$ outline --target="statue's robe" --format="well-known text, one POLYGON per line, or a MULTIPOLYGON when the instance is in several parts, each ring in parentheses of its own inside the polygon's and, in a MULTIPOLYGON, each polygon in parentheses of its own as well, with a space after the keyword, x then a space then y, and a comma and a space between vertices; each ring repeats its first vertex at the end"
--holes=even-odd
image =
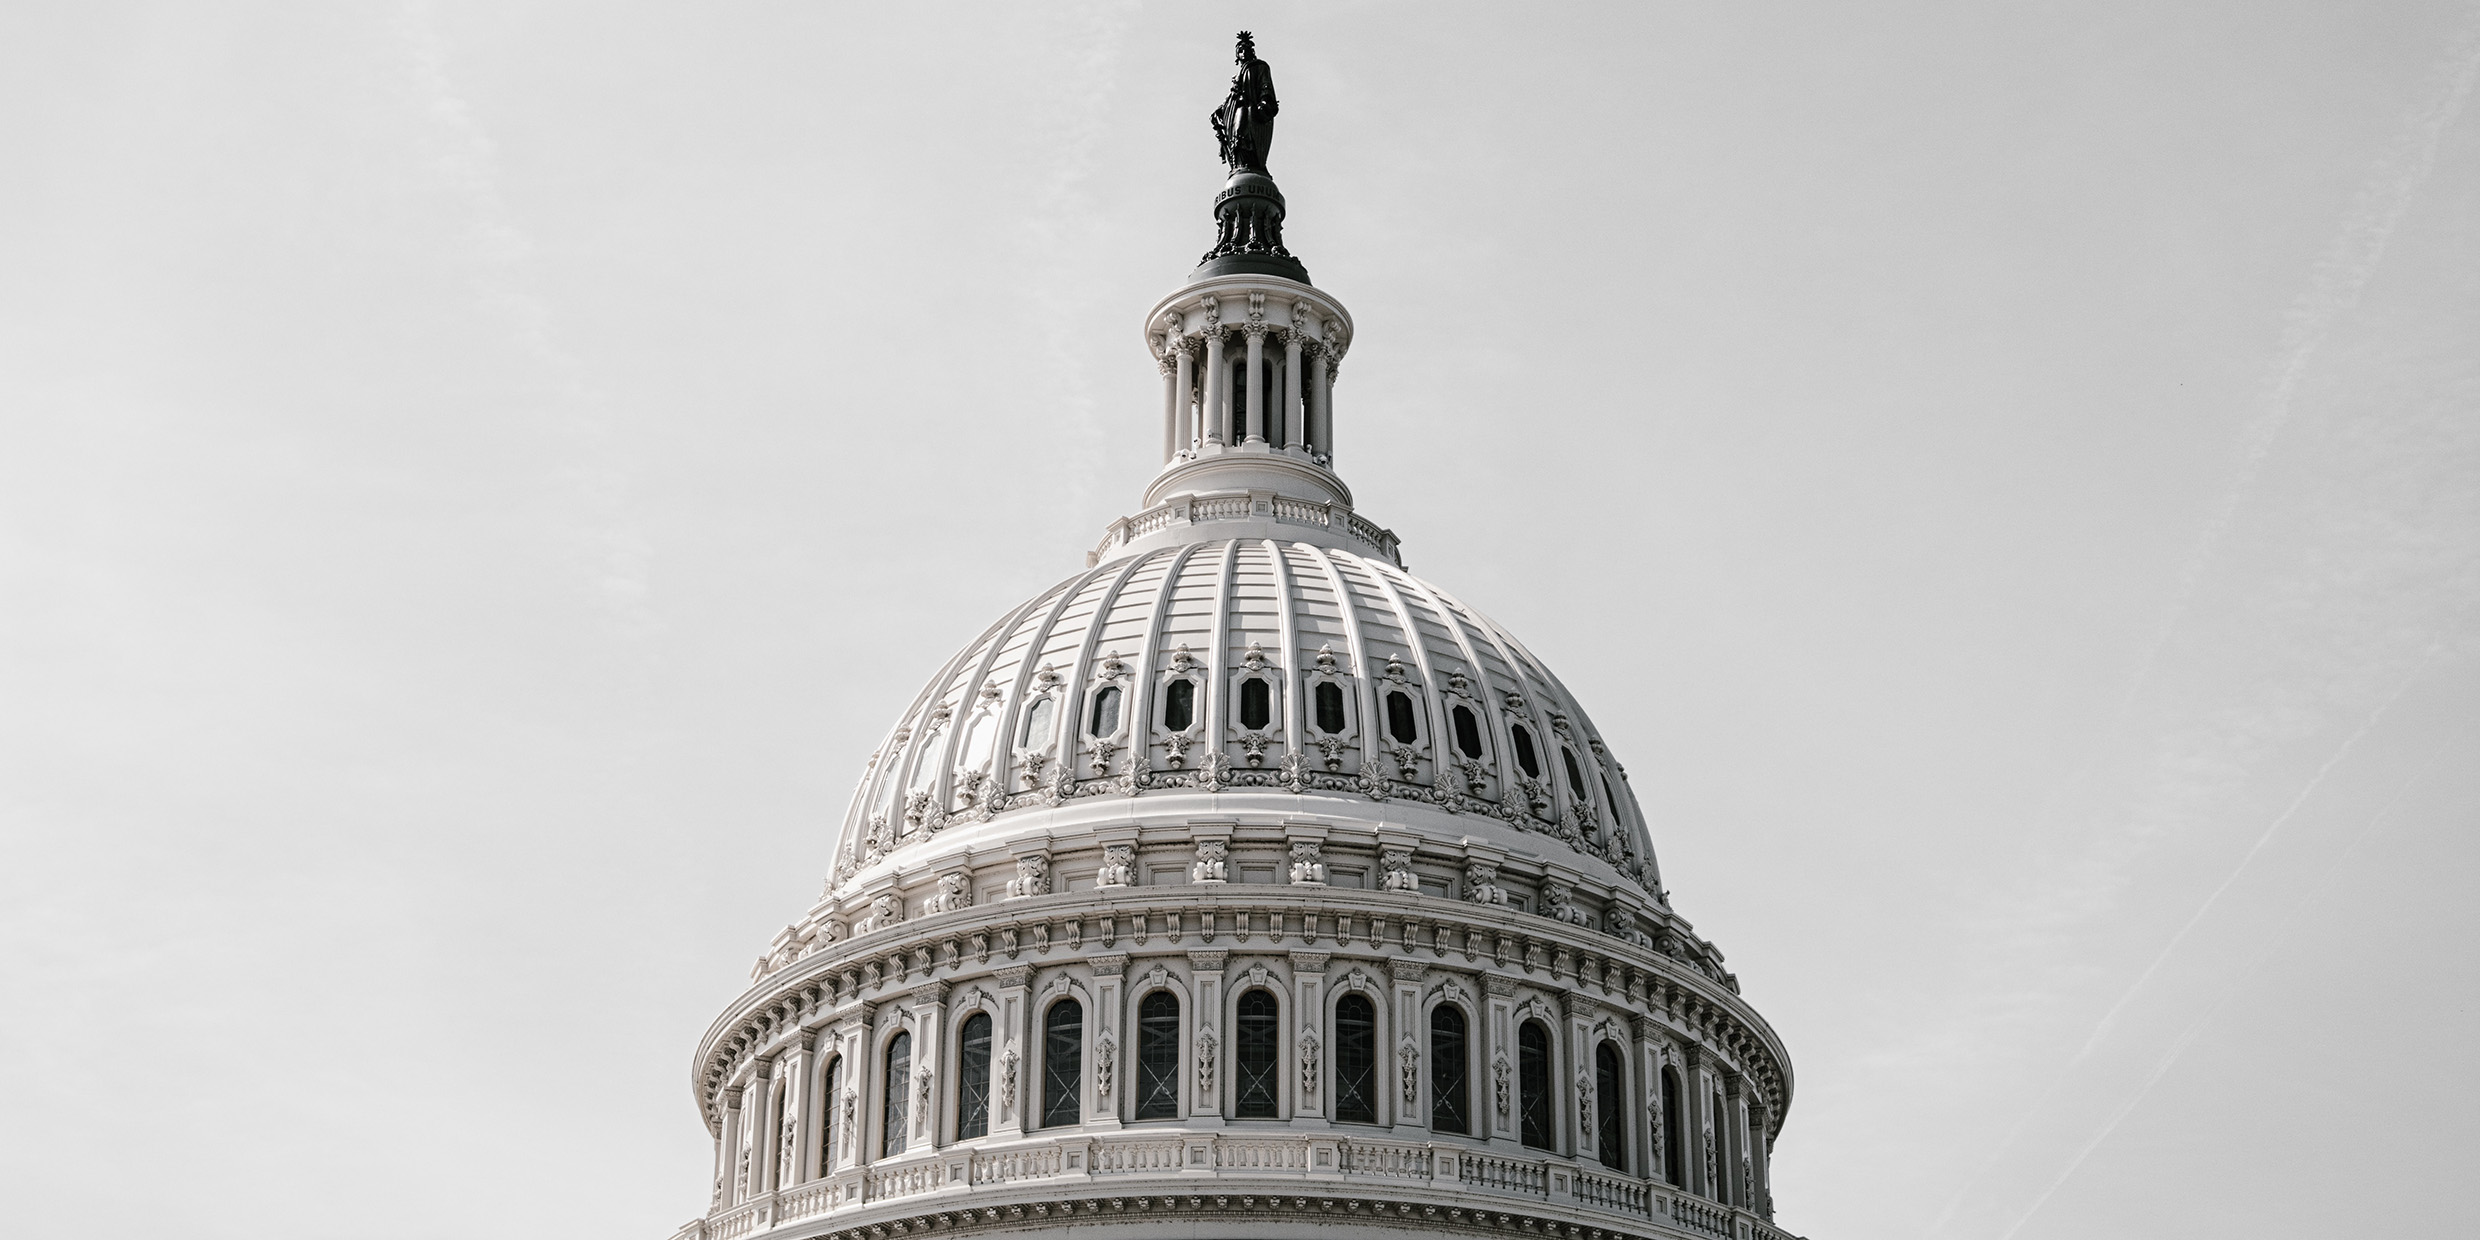
POLYGON ((1210 117, 1223 146, 1225 163, 1234 170, 1265 172, 1278 105, 1268 64, 1253 57, 1243 62, 1224 103, 1210 117))

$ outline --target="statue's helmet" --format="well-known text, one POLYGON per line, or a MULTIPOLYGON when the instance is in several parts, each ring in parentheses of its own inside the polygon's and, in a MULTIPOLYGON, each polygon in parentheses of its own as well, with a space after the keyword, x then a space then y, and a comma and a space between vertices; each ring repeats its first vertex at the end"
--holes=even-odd
POLYGON ((1247 31, 1238 32, 1235 56, 1235 62, 1244 63, 1254 57, 1254 46, 1252 33, 1247 31))

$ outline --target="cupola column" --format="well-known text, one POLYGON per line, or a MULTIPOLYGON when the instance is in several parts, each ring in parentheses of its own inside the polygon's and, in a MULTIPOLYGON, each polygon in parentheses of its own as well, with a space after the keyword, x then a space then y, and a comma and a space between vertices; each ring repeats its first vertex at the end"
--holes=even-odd
POLYGON ((1175 453, 1192 451, 1198 439, 1195 411, 1195 373, 1194 354, 1188 341, 1183 338, 1175 338, 1176 373, 1175 384, 1175 453))
POLYGON ((1244 329, 1247 343, 1246 443, 1261 444, 1265 442, 1263 326, 1252 322, 1244 329))
POLYGON ((1223 334, 1219 328, 1209 328, 1206 334, 1206 357, 1205 396, 1203 416, 1205 427, 1204 440, 1219 445, 1223 443, 1228 422, 1228 381, 1223 334))
POLYGON ((1286 452, 1306 455, 1305 429, 1303 423, 1301 374, 1302 352, 1300 335, 1296 328, 1285 333, 1284 378, 1283 395, 1284 443, 1286 452))
POLYGON ((1179 446, 1180 417, 1178 375, 1183 368, 1176 365, 1168 350, 1158 361, 1158 368, 1164 382, 1163 405, 1163 461, 1166 465, 1175 459, 1179 446))
POLYGON ((784 1188, 812 1179, 811 1170, 821 1164, 818 1146, 818 1118, 821 1104, 815 1087, 818 1080, 817 1030, 805 1030, 800 1032, 788 1096, 787 1124, 792 1129, 791 1162, 782 1177, 784 1188))
POLYGON ((1335 455, 1331 406, 1331 389, 1336 363, 1333 346, 1321 344, 1314 362, 1312 395, 1314 428, 1311 433, 1312 443, 1316 449, 1325 453, 1331 462, 1335 455))

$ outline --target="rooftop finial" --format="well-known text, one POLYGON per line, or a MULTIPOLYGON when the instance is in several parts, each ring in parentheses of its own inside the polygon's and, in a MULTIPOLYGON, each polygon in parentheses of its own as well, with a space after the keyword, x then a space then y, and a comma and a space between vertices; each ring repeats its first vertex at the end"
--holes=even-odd
POLYGON ((1197 276, 1244 273, 1277 275, 1307 283, 1306 269, 1285 249, 1281 238, 1284 202, 1266 168, 1279 106, 1269 65, 1257 56, 1252 32, 1242 31, 1236 37, 1235 62, 1238 66, 1224 101, 1209 116, 1222 160, 1231 173, 1226 187, 1216 201, 1218 240, 1202 261, 1197 276))

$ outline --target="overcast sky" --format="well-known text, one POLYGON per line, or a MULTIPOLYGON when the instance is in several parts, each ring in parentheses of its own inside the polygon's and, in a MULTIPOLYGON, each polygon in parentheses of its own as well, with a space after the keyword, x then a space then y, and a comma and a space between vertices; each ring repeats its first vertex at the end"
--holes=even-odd
POLYGON ((967 6, 581 3, 13 4, 0 14, 0 1205, 14 1234, 295 1238, 660 1237, 705 1207, 710 1152, 688 1090, 691 1052, 770 935, 817 897, 839 815, 868 750, 938 663, 1008 607, 1070 572, 1157 465, 1159 389, 1140 318, 1206 248, 1231 31, 1253 27, 1285 103, 1272 154, 1296 251, 1360 324, 1336 393, 1339 464, 1363 511, 1403 535, 1407 564, 1518 632, 1582 697, 1646 804, 1676 906, 1716 941, 1790 1049, 1798 1082, 1774 1172, 1781 1223, 1820 1240, 2466 1234, 2480 1140, 2480 284, 2480 10, 2470 2, 2121 4, 967 6))

